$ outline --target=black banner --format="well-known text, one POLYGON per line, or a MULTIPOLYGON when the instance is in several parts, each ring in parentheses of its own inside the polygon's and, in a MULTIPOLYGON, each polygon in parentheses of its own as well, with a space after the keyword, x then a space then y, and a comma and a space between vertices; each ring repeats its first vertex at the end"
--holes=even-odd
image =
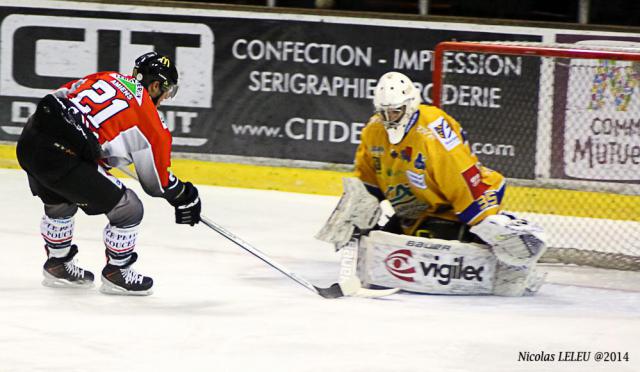
POLYGON ((442 108, 458 120, 469 133, 469 139, 472 149, 485 164, 512 178, 534 179, 536 161, 540 79, 541 59, 537 57, 514 56, 501 54, 449 52, 445 54, 444 69, 442 108))
MULTIPOLYGON (((379 26, 392 21, 371 20, 371 25, 349 24, 349 18, 340 18, 340 23, 307 16, 305 21, 250 18, 252 13, 217 16, 213 10, 203 11, 204 16, 159 15, 94 11, 0 7, 1 36, 0 91, 0 140, 14 140, 39 98, 64 82, 101 70, 130 71, 135 57, 153 49, 174 57, 181 75, 180 90, 175 100, 159 108, 174 136, 174 151, 303 160, 347 164, 352 162, 362 128, 372 112, 371 98, 376 81, 383 73, 393 70, 405 73, 423 88, 423 98, 429 103, 432 50, 438 42, 449 40, 517 40, 540 41, 542 37, 483 31, 478 25, 469 25, 466 30, 433 29, 433 23, 409 27, 379 26)), ((513 102, 506 92, 498 96, 494 88, 501 88, 511 77, 496 76, 475 99, 480 106, 470 113, 457 113, 455 107, 465 107, 465 87, 457 87, 458 100, 445 108, 458 118, 484 162, 511 177, 533 178, 536 109, 524 107, 518 125, 502 122, 491 125, 473 120, 473 115, 488 115, 513 102), (498 151, 502 143, 495 140, 495 132, 514 139, 515 153, 498 151)), ((535 71, 525 71, 527 81, 535 81, 535 71)))

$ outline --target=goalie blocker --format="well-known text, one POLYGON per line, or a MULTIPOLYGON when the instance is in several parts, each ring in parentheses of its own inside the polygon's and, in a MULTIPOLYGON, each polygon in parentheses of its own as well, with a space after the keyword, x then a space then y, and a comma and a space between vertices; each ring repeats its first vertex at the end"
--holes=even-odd
POLYGON ((353 261, 357 262, 357 274, 363 285, 397 288, 413 292, 437 294, 492 294, 506 296, 530 295, 536 292, 543 282, 545 276, 539 276, 536 271, 536 263, 546 249, 540 228, 514 216, 506 214, 490 216, 470 230, 488 244, 464 243, 454 240, 433 239, 388 233, 380 230, 368 231, 376 226, 374 220, 380 217, 379 203, 366 190, 360 180, 353 178, 344 178, 345 191, 338 205, 325 225, 316 237, 321 240, 332 243, 339 249, 343 247, 342 267, 349 267, 353 261), (361 239, 350 239, 352 235, 362 233, 361 239))

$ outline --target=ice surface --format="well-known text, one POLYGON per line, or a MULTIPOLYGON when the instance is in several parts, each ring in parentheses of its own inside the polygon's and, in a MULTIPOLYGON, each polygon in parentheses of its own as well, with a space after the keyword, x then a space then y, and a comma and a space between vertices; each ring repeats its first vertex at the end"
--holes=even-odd
MULTIPOLYGON (((398 294, 383 300, 352 298, 326 300, 308 291, 202 225, 194 227, 173 224, 173 211, 164 200, 146 197, 134 183, 126 182, 139 193, 146 207, 137 251, 141 256, 134 268, 155 278, 155 295, 141 298, 107 296, 93 290, 50 289, 40 285, 44 254, 38 226, 42 211, 40 200, 31 196, 23 172, 0 169, 0 203, 2 214, 0 229, 0 371, 333 371, 466 371, 640 371, 640 290, 632 283, 623 290, 602 289, 611 280, 640 283, 638 274, 590 272, 583 269, 552 268, 551 280, 561 284, 546 284, 537 296, 526 298, 504 298, 487 296, 435 296, 398 294), (518 362, 518 352, 551 353, 562 351, 610 351, 629 352, 630 362, 518 362)), ((338 258, 329 245, 312 239, 337 202, 337 198, 270 191, 201 186, 203 209, 207 216, 314 284, 326 286, 338 280, 338 258)), ((105 216, 89 217, 79 212, 76 219, 75 242, 80 246, 79 263, 98 275, 105 261, 101 239, 105 216)))

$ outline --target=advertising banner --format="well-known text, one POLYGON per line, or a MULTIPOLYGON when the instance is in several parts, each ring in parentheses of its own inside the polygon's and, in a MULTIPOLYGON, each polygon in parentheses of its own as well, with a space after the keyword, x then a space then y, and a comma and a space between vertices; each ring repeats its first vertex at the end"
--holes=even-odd
MULTIPOLYGON (((159 108, 174 137, 174 151, 199 154, 231 155, 351 164, 362 128, 373 111, 371 100, 377 79, 385 72, 393 70, 406 73, 422 88, 424 101, 430 103, 431 51, 438 42, 446 40, 541 40, 540 36, 498 32, 495 27, 486 30, 476 25, 461 25, 457 30, 446 24, 339 18, 324 19, 318 16, 275 15, 225 11, 203 10, 195 15, 61 9, 58 3, 49 9, 42 7, 0 7, 0 140, 14 141, 40 97, 68 81, 97 71, 112 70, 130 74, 136 56, 154 50, 174 58, 180 74, 180 89, 177 97, 159 108)), ((514 157, 522 164, 533 164, 533 150, 519 144, 505 146, 495 140, 494 132, 518 134, 512 126, 500 124, 499 128, 485 128, 463 115, 459 119, 483 161, 510 176, 533 177, 532 171, 509 166, 514 157)), ((480 88, 449 86, 451 105, 480 105, 481 115, 510 103, 497 82, 480 88)), ((526 118, 527 133, 535 133, 534 120, 526 118)), ((474 62, 466 61, 463 68, 473 68, 474 62)), ((112 9, 103 4, 101 9, 112 9)))
MULTIPOLYGON (((557 68, 555 93, 557 97, 553 123, 554 135, 552 177, 559 178, 605 181, 639 182, 640 175, 640 63, 629 61, 609 61, 593 59, 572 59, 566 68, 557 68)), ((603 45, 611 47, 631 47, 640 48, 640 38, 565 34, 560 34, 556 36, 558 42, 573 43, 580 45, 603 45)))
POLYGON ((538 133, 540 60, 532 57, 485 53, 445 52, 443 64, 443 87, 442 108, 459 121, 468 134, 471 148, 484 164, 512 178, 535 179, 536 151, 536 141, 538 133))

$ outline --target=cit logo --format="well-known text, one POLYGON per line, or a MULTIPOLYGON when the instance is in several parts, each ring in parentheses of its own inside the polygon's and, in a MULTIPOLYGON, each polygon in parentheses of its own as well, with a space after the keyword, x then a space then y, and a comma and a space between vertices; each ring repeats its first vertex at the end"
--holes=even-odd
POLYGON ((179 70, 181 84, 191 87, 187 92, 183 92, 172 101, 171 106, 202 108, 211 108, 213 93, 214 33, 207 24, 174 22, 155 20, 123 19, 100 18, 100 12, 93 17, 67 17, 33 14, 21 14, 15 13, 2 18, 0 25, 0 61, 0 95, 12 97, 41 97, 71 80, 98 71, 130 71, 135 58, 151 50, 170 57, 159 61, 166 66, 175 63, 187 68, 179 70), (63 49, 74 53, 59 53, 63 49), (199 63, 188 64, 193 60, 199 63))
POLYGON ((402 249, 393 252, 387 256, 388 257, 384 260, 387 271, 395 277, 401 280, 409 282, 415 282, 413 275, 417 272, 410 262, 410 260, 412 257, 412 250, 402 249))

